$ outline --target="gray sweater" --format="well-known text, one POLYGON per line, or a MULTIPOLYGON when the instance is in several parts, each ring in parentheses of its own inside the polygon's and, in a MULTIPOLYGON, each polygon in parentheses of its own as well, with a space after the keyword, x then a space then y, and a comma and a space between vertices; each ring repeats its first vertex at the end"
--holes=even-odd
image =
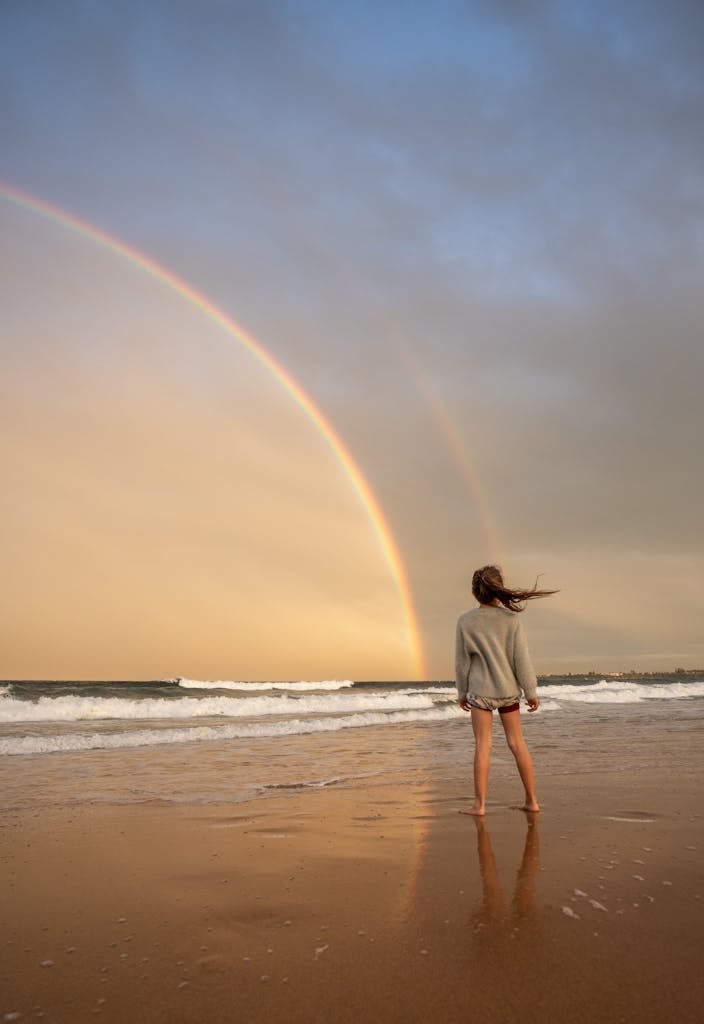
POLYGON ((458 620, 456 638, 456 678, 458 698, 463 699, 468 692, 480 696, 499 698, 519 697, 522 690, 528 700, 537 696, 537 680, 531 661, 526 638, 519 614, 504 608, 482 606, 464 613, 458 620))

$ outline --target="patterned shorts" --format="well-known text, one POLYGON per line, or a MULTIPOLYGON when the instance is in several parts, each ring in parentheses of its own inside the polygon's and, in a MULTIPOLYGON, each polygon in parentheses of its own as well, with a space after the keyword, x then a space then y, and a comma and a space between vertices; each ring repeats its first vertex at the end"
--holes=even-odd
POLYGON ((515 696, 506 698, 496 698, 480 696, 468 693, 466 699, 470 706, 478 709, 490 711, 498 710, 500 714, 504 714, 519 710, 520 706, 520 698, 515 696))

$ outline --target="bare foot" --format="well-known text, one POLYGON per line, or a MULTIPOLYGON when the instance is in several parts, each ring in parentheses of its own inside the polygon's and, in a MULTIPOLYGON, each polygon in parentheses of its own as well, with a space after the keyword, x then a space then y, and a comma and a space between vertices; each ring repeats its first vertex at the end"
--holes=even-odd
POLYGON ((532 802, 530 803, 526 803, 522 805, 511 805, 511 809, 521 810, 527 812, 536 813, 540 811, 540 805, 536 802, 532 802))
POLYGON ((475 804, 471 809, 465 810, 460 809, 459 813, 461 814, 479 817, 485 816, 486 812, 485 807, 475 804))

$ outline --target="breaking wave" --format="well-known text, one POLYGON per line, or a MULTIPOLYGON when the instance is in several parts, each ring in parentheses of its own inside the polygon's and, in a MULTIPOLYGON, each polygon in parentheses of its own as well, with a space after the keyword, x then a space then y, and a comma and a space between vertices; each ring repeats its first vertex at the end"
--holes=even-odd
POLYGON ((150 746, 188 742, 221 741, 242 738, 287 736, 336 731, 379 725, 392 725, 443 720, 458 716, 456 706, 426 710, 400 710, 388 712, 370 712, 350 714, 343 717, 330 716, 322 718, 296 719, 234 724, 222 726, 194 726, 190 728, 161 729, 115 732, 54 734, 42 736, 4 737, 0 742, 0 754, 19 755, 150 746))

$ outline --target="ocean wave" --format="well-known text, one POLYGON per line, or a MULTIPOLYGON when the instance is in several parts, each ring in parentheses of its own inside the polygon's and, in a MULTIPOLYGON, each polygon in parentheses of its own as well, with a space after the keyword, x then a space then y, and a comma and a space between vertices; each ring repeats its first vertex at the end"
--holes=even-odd
POLYGON ((636 703, 648 700, 665 700, 704 697, 704 682, 698 681, 682 683, 653 683, 603 679, 596 683, 584 685, 560 684, 551 684, 541 685, 539 691, 541 698, 546 697, 559 701, 591 703, 620 704, 636 703))
POLYGON ((557 701, 545 698, 541 692, 540 697, 540 706, 539 711, 541 712, 561 710, 561 705, 557 701))
POLYGON ((321 691, 336 691, 354 686, 354 682, 349 680, 302 681, 284 682, 255 682, 233 681, 203 681, 186 679, 179 677, 176 681, 179 686, 185 689, 214 690, 228 690, 245 692, 270 691, 310 692, 321 691))
POLYGON ((7 697, 0 700, 0 723, 45 722, 63 722, 112 719, 121 720, 159 720, 222 717, 232 718, 373 711, 380 710, 387 712, 396 710, 429 709, 435 705, 431 697, 423 694, 405 695, 386 693, 329 694, 295 697, 286 695, 251 697, 211 697, 143 698, 139 699, 66 696, 40 697, 36 702, 7 697))
POLYGON ((298 719, 218 726, 195 726, 191 728, 146 730, 110 733, 67 733, 42 736, 6 737, 0 740, 0 754, 22 755, 140 747, 190 742, 221 741, 250 738, 300 735, 380 725, 407 724, 417 722, 437 722, 457 717, 459 713, 456 706, 426 710, 399 710, 387 712, 366 712, 337 717, 298 719))

